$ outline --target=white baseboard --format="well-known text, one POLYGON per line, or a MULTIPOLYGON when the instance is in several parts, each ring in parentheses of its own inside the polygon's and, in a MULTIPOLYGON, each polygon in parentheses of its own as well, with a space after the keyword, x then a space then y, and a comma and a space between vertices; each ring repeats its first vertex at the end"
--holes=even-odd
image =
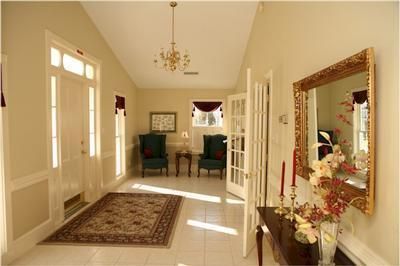
POLYGON ((16 240, 9 243, 8 250, 5 254, 3 259, 6 266, 11 263, 11 262, 20 257, 27 252, 32 248, 39 242, 46 238, 50 232, 52 232, 54 228, 53 222, 51 220, 47 220, 32 230, 16 240))
POLYGON ((102 188, 102 194, 105 194, 109 192, 114 190, 125 181, 128 177, 132 176, 132 174, 134 170, 135 169, 131 168, 126 171, 125 175, 124 175, 118 179, 115 180, 106 185, 102 188))
POLYGON ((357 265, 391 265, 363 243, 358 239, 353 236, 350 232, 343 230, 339 237, 339 241, 338 245, 341 250, 357 265))

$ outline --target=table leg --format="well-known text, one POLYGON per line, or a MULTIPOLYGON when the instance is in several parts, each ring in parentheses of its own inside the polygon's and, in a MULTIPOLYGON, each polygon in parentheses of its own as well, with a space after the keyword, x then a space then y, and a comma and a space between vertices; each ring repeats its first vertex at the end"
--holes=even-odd
POLYGON ((258 265, 261 266, 263 265, 263 251, 262 244, 264 233, 261 226, 259 224, 256 229, 256 237, 257 247, 258 261, 258 265))
POLYGON ((192 159, 193 158, 189 157, 188 162, 188 176, 191 177, 191 165, 192 159))
POLYGON ((179 159, 177 156, 175 161, 176 169, 176 177, 178 177, 179 173, 179 167, 180 169, 179 163, 179 159))

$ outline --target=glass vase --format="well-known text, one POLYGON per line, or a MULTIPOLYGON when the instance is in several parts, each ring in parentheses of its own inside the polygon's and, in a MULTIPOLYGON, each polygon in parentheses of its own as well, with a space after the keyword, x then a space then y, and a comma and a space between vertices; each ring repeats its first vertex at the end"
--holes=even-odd
POLYGON ((338 233, 339 223, 333 222, 322 222, 319 229, 320 237, 318 238, 319 252, 319 260, 318 265, 323 266, 328 266, 335 265, 334 260, 337 244, 337 239, 338 233))

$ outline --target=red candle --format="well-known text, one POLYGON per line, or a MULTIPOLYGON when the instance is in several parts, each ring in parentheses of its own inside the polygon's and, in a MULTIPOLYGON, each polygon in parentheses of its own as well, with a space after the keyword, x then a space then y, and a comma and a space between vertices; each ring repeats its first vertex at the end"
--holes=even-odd
POLYGON ((281 182, 281 191, 280 195, 282 195, 283 197, 284 193, 284 185, 285 169, 285 161, 283 161, 282 163, 282 167, 281 182))
POLYGON ((295 186, 296 184, 296 151, 294 148, 293 153, 293 166, 292 181, 292 186, 295 186))

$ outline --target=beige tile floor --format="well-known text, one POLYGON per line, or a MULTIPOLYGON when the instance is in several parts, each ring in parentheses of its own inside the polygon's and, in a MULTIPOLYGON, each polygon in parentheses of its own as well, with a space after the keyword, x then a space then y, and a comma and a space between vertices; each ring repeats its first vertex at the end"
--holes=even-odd
MULTIPOLYGON (((255 247, 247 258, 242 258, 243 202, 225 191, 225 179, 221 180, 215 175, 189 178, 182 175, 178 179, 174 176, 166 177, 150 173, 144 178, 130 178, 115 191, 126 192, 148 192, 174 193, 184 195, 185 199, 183 204, 170 248, 99 247, 95 246, 70 246, 48 245, 37 245, 25 255, 15 261, 12 265, 117 265, 148 266, 152 265, 201 266, 215 265, 224 266, 239 265, 243 266, 258 265, 255 247)), ((272 256, 272 252, 266 240, 264 240, 264 265, 275 265, 272 256)))

